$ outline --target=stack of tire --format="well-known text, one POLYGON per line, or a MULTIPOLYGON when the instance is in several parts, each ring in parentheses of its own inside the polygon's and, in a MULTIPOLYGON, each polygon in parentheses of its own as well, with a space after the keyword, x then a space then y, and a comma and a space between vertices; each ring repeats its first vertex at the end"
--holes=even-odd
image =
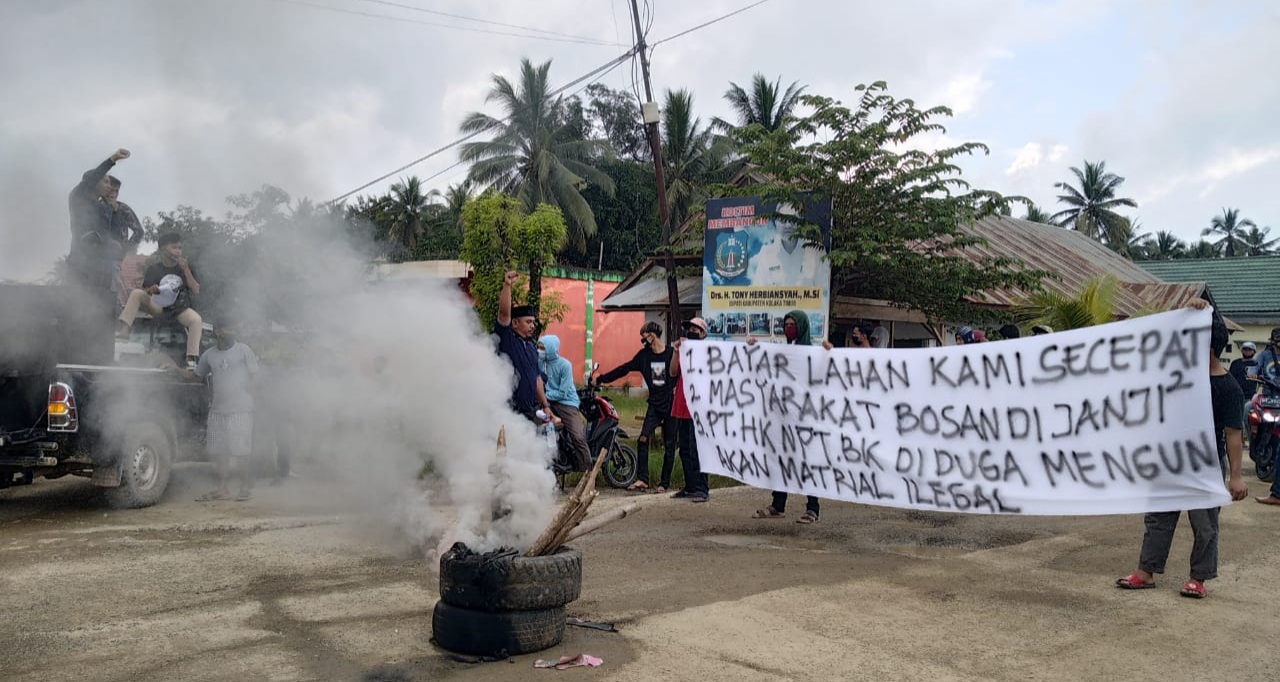
POLYGON ((459 544, 441 556, 439 585, 440 599, 433 612, 433 638, 438 646, 458 653, 499 658, 540 651, 559 644, 563 638, 566 625, 565 605, 577 599, 581 588, 581 554, 572 548, 562 548, 552 555, 525 558, 514 553, 481 555, 471 552, 459 544))

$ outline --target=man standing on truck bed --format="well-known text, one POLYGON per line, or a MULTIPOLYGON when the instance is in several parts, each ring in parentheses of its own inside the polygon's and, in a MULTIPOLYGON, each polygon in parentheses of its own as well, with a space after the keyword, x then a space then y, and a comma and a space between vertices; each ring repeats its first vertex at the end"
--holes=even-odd
POLYGON ((120 183, 106 173, 117 163, 131 156, 126 149, 119 149, 97 167, 84 173, 81 180, 71 191, 68 198, 71 238, 70 251, 67 260, 71 281, 79 298, 71 303, 75 311, 68 317, 81 332, 72 332, 74 357, 64 357, 64 361, 104 364, 110 361, 112 337, 110 327, 118 303, 116 295, 122 287, 118 275, 120 262, 123 257, 123 245, 115 236, 114 207, 106 198, 115 197, 120 183))
POLYGON ((146 267, 141 289, 132 290, 118 321, 117 336, 127 339, 132 325, 140 309, 154 316, 172 316, 185 327, 187 334, 186 365, 190 368, 194 368, 199 357, 203 321, 200 315, 190 307, 190 295, 199 295, 200 287, 183 255, 183 247, 180 234, 170 233, 158 237, 160 260, 146 267))
POLYGON ((240 489, 235 497, 235 501, 248 501, 251 489, 251 474, 249 470, 249 458, 252 452, 254 402, 252 390, 254 378, 259 369, 258 358, 248 346, 237 341, 237 326, 229 320, 221 318, 213 329, 217 338, 217 346, 206 351, 200 358, 195 371, 199 377, 208 378, 212 388, 212 397, 206 432, 206 448, 218 466, 218 487, 213 491, 199 497, 197 501, 231 500, 229 483, 232 467, 240 480, 240 489))

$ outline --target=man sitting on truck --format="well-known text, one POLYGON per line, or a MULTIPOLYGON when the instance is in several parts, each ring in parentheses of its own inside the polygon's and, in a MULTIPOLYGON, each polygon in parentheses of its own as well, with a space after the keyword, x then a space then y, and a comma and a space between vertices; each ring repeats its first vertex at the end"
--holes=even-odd
POLYGON ((180 235, 171 232, 158 238, 160 259, 146 268, 141 289, 136 289, 131 292, 118 321, 117 337, 127 339, 134 321, 140 309, 154 316, 173 317, 187 329, 186 365, 190 368, 194 368, 199 357, 203 321, 200 315, 190 307, 190 295, 200 293, 199 285, 183 255, 183 248, 180 235))

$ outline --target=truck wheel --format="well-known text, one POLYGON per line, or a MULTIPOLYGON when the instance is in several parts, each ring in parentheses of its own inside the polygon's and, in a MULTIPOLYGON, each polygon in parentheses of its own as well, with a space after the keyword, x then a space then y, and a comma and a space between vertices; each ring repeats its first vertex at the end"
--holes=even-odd
POLYGON ((559 644, 563 638, 566 626, 565 608, 561 607, 532 611, 519 611, 492 613, 461 608, 437 601, 433 614, 433 639, 438 646, 451 651, 470 655, 493 656, 503 655, 512 656, 540 651, 559 644))
POLYGON ((119 455, 120 476, 121 486, 107 490, 107 500, 113 508, 124 509, 140 508, 154 505, 161 499, 168 485, 173 458, 171 444, 164 430, 154 423, 142 422, 129 427, 123 442, 124 446, 119 455))
POLYGON ((573 548, 562 548, 554 554, 537 557, 508 557, 496 558, 473 554, 461 554, 452 550, 441 556, 439 587, 441 601, 447 604, 466 609, 491 612, 510 611, 528 611, 559 607, 579 599, 581 587, 581 553, 573 548))

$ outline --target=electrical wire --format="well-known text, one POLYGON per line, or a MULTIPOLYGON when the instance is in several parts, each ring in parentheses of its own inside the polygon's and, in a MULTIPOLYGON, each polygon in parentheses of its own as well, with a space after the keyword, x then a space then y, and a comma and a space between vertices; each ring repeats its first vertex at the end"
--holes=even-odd
MULTIPOLYGON (((365 189, 438 155, 463 143, 475 138, 487 131, 481 130, 464 136, 432 151, 398 168, 322 204, 323 205, 333 205, 365 189)), ((578 84, 591 79, 579 92, 587 86, 606 75, 619 65, 631 58, 637 50, 633 48, 612 60, 548 93, 548 97, 556 96, 578 84)), ((515 113, 500 120, 504 123, 514 119, 515 113)), ((462 161, 449 168, 455 167, 462 161)))
POLYGON ((360 0, 369 3, 393 7, 435 15, 515 29, 597 43, 603 45, 621 45, 620 42, 611 43, 590 37, 507 23, 455 14, 386 0, 360 0))
POLYGON ((758 1, 734 11, 688 29, 672 35, 668 36, 653 43, 652 47, 665 43, 689 34, 724 20, 731 17, 769 2, 769 0, 758 0, 758 1))
POLYGON ((342 8, 308 2, 304 0, 270 0, 279 3, 299 6, 345 14, 427 26, 475 33, 568 43, 601 46, 608 46, 609 43, 601 41, 528 34, 501 31, 472 27, 459 26, 435 22, 431 22, 389 15, 342 8))
MULTIPOLYGON (((456 140, 396 169, 322 204, 327 205, 335 204, 394 175, 479 136, 484 131, 477 131, 456 140)), ((634 76, 635 59, 638 55, 638 45, 634 45, 630 50, 597 68, 549 93, 548 96, 558 95, 578 83, 593 79, 577 92, 602 78, 622 63, 630 59, 633 67, 633 86, 639 100, 639 95, 634 76)), ((734 11, 654 42, 651 46, 656 46, 684 36, 766 3, 770 0, 760 0, 734 11)), ((462 164, 460 161, 430 177, 435 177, 462 164)), ((651 4, 646 0, 645 5, 650 8, 649 26, 652 25, 651 4)), ((505 123, 513 118, 514 114, 500 120, 505 123)), ((279 2, 300 2, 300 0, 275 0, 279 2)))

